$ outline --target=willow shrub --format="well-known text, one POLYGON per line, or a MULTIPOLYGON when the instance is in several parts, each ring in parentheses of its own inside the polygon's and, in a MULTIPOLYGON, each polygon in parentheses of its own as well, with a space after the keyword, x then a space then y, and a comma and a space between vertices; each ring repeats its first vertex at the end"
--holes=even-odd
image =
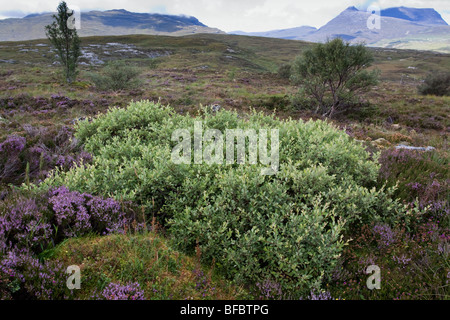
POLYGON ((145 207, 149 217, 156 216, 164 223, 177 245, 190 253, 198 246, 205 261, 216 261, 217 266, 231 278, 246 284, 255 284, 270 280, 281 284, 284 291, 294 295, 309 293, 311 288, 319 288, 331 272, 346 243, 345 236, 362 224, 380 221, 395 224, 410 214, 403 205, 391 198, 392 190, 376 189, 376 182, 378 169, 377 154, 373 158, 344 132, 323 121, 283 121, 257 113, 243 117, 227 110, 212 114, 206 111, 195 118, 177 114, 172 108, 148 101, 132 102, 127 109, 113 109, 90 122, 79 122, 76 137, 94 157, 92 164, 72 168, 69 172, 55 171, 39 188, 64 185, 71 189, 133 201, 145 207), (173 130, 186 128, 193 132, 194 121, 203 121, 203 130, 210 128, 222 130, 237 128, 248 129, 275 128, 279 130, 280 150, 280 164, 278 174, 270 176, 261 175, 261 165, 175 164, 171 161, 171 152, 176 143, 171 141, 173 130))

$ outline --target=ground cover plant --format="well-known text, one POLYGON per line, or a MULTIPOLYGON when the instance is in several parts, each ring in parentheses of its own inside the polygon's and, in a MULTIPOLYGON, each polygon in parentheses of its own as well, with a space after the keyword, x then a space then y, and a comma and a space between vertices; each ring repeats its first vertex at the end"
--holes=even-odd
POLYGON ((360 104, 326 122, 308 110, 298 109, 291 99, 299 90, 288 80, 289 64, 312 44, 295 41, 226 35, 196 35, 185 37, 132 36, 82 38, 81 47, 88 55, 80 58, 79 75, 72 85, 61 83, 60 67, 54 61, 48 40, 0 43, 0 188, 1 248, 0 296, 4 299, 412 299, 448 299, 450 270, 448 263, 449 222, 448 159, 449 98, 432 94, 421 95, 416 91, 430 70, 447 71, 450 66, 449 55, 409 50, 370 49, 374 56, 373 67, 380 70, 380 82, 361 98, 360 104), (278 176, 259 177, 260 166, 175 166, 170 162, 171 130, 180 127, 192 128, 195 119, 204 121, 204 128, 279 128, 282 149, 278 176), (106 62, 119 59, 140 69, 140 87, 102 92, 88 75, 104 73, 106 62), (84 285, 81 290, 69 290, 65 285, 67 266, 81 265, 84 285), (366 268, 374 263, 381 268, 381 290, 368 290, 366 268), (398 145, 436 148, 430 151, 396 149, 398 145))

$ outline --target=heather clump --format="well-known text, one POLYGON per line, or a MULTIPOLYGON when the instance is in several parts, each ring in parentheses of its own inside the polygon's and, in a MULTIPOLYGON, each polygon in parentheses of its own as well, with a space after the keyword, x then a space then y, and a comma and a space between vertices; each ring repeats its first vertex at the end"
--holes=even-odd
MULTIPOLYGON (((101 235, 116 234, 124 234, 131 222, 131 218, 124 213, 124 205, 111 198, 106 199, 88 194, 69 191, 65 186, 51 190, 44 194, 39 194, 34 198, 18 194, 10 194, 5 200, 0 203, 0 298, 9 299, 66 299, 70 293, 65 289, 67 276, 63 265, 56 260, 42 260, 37 257, 52 249, 65 239, 95 234, 101 235)), ((135 225, 135 230, 142 230, 143 225, 135 225)))
POLYGON ((372 231, 375 236, 376 235, 378 248, 386 248, 396 242, 396 234, 391 228, 389 225, 381 224, 377 224, 373 227, 372 231))
POLYGON ((144 291, 140 287, 139 283, 135 282, 136 283, 128 283, 124 285, 119 283, 115 283, 111 282, 111 283, 107 285, 101 293, 93 296, 94 300, 144 300, 144 291))
POLYGON ((448 163, 448 156, 444 153, 436 151, 426 152, 413 150, 393 149, 388 149, 382 153, 379 161, 381 165, 379 176, 379 181, 391 185, 397 185, 395 195, 411 205, 416 204, 419 209, 425 213, 418 217, 417 223, 427 222, 430 218, 434 221, 439 221, 443 227, 449 227, 448 220, 450 209, 448 202, 450 194, 450 177, 448 163))
POLYGON ((26 144, 26 139, 22 137, 14 136, 10 136, 0 144, 0 179, 2 180, 12 178, 22 166, 22 162, 20 157, 21 153, 24 149, 26 144))
POLYGON ((33 96, 22 94, 13 96, 0 98, 0 110, 10 115, 22 112, 27 112, 34 113, 32 112, 51 113, 64 112, 65 110, 73 108, 77 106, 86 108, 86 111, 90 111, 90 108, 94 107, 97 102, 89 100, 82 100, 72 99, 66 96, 59 94, 54 94, 49 97, 33 96))
POLYGON ((92 159, 91 155, 76 145, 76 141, 73 137, 73 129, 63 126, 57 129, 48 129, 44 127, 35 127, 27 124, 23 126, 24 136, 10 135, 4 141, 0 143, 0 184, 9 184, 7 183, 19 184, 23 182, 38 181, 44 179, 52 169, 57 168, 64 170, 68 170, 76 165, 88 164, 92 159))
POLYGON ((39 253, 67 238, 81 236, 95 233, 101 235, 116 233, 124 233, 131 220, 124 212, 124 207, 128 204, 122 204, 111 198, 104 198, 74 191, 70 191, 65 187, 58 187, 44 194, 37 194, 34 198, 15 194, 9 195, 0 205, 0 249, 5 250, 9 248, 25 248, 35 253, 39 253))
POLYGON ((105 199, 84 193, 82 194, 76 191, 71 192, 65 187, 61 187, 50 191, 49 203, 54 215, 53 219, 64 237, 82 236, 91 232, 96 232, 102 235, 118 232, 124 232, 125 225, 127 224, 127 220, 122 210, 121 204, 113 199, 105 199))
POLYGON ((449 258, 450 229, 430 220, 423 223, 415 230, 408 231, 408 229, 401 225, 391 227, 385 224, 375 224, 371 227, 366 226, 362 227, 357 236, 344 251, 339 263, 334 272, 333 277, 328 280, 328 286, 332 294, 338 294, 345 299, 386 299, 403 300, 448 299, 448 273, 450 269, 449 258), (379 266, 381 274, 381 290, 369 290, 366 285, 368 277, 366 273, 367 268, 373 265, 379 266))
POLYGON ((316 290, 312 290, 310 294, 309 300, 335 300, 331 295, 331 293, 327 291, 319 292, 314 291, 316 290))
POLYGON ((13 247, 28 248, 35 251, 42 250, 43 247, 50 242, 54 231, 53 227, 49 220, 43 212, 43 208, 38 205, 34 199, 18 199, 14 206, 10 207, 9 210, 3 206, 0 206, 4 211, 0 216, 0 249, 5 250, 8 246, 13 247))
POLYGON ((66 285, 67 277, 65 273, 65 268, 57 261, 47 261, 41 262, 38 258, 34 257, 30 251, 23 249, 13 248, 0 255, 0 300, 62 300, 73 298, 74 291, 68 289, 66 285))

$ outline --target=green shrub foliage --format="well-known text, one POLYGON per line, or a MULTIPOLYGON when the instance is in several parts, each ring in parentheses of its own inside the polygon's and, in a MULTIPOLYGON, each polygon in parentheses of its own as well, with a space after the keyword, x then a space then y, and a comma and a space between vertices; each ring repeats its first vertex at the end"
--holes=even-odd
POLYGON ((449 96, 450 96, 450 72, 444 73, 433 73, 428 75, 424 81, 418 88, 419 93, 423 95, 449 96))
POLYGON ((188 252, 194 252, 197 245, 206 261, 215 261, 221 270, 231 278, 246 284, 255 284, 264 281, 274 281, 282 285, 283 290, 294 296, 309 293, 311 288, 319 289, 324 279, 329 276, 347 241, 345 236, 353 229, 372 221, 396 222, 407 217, 409 213, 404 206, 390 197, 393 190, 375 189, 378 170, 377 155, 370 156, 360 144, 355 142, 344 132, 324 121, 282 121, 255 112, 244 117, 229 111, 220 111, 211 115, 206 109, 196 117, 179 115, 172 108, 148 101, 132 102, 127 109, 115 108, 90 122, 86 121, 78 123, 76 137, 94 157, 92 164, 72 168, 69 172, 55 171, 39 188, 64 185, 71 189, 133 201, 145 207, 148 217, 157 216, 171 234, 177 245, 188 252), (278 129, 280 144, 278 174, 270 176, 261 175, 262 164, 236 164, 176 164, 171 161, 171 152, 176 143, 171 138, 175 129, 189 129, 193 139, 194 121, 202 121, 204 130, 209 128, 221 130, 224 134, 226 129, 278 129))
POLYGON ((104 68, 101 73, 90 73, 89 75, 91 79, 94 83, 97 89, 104 91, 116 91, 128 89, 133 89, 138 87, 141 83, 140 79, 138 79, 140 72, 138 68, 128 65, 122 61, 110 61, 104 68))

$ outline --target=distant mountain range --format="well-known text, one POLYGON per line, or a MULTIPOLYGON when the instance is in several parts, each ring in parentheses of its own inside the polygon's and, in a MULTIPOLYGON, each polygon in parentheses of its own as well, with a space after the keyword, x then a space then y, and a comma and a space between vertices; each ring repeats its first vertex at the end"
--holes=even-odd
MULTIPOLYGON (((100 11, 81 12, 81 29, 77 31, 80 36, 124 35, 133 34, 164 35, 174 35, 179 36, 198 33, 224 33, 223 31, 214 28, 210 28, 203 24, 197 19, 193 17, 143 13, 134 13, 122 9, 118 10, 100 11)), ((46 37, 44 27, 52 22, 52 15, 55 13, 44 13, 42 14, 32 14, 22 18, 15 18, 0 20, 0 41, 12 41, 41 39, 46 37)))
MULTIPOLYGON (((425 9, 401 7, 388 8, 381 11, 381 29, 369 29, 366 24, 371 14, 364 10, 359 10, 355 7, 349 7, 325 25, 319 29, 309 26, 302 26, 288 29, 249 33, 240 31, 230 32, 232 34, 320 42, 337 37, 353 43, 364 42, 370 46, 407 49, 429 50, 450 53, 450 27, 434 9, 425 9)), ((225 34, 221 30, 208 27, 194 17, 144 13, 134 13, 122 9, 118 10, 81 12, 81 28, 78 32, 80 36, 124 35, 134 34, 165 35, 181 36, 198 33, 214 33, 225 34)), ((15 18, 0 20, 0 41, 9 41, 28 40, 45 38, 44 27, 52 22, 52 13, 30 14, 23 18, 15 18)))
POLYGON ((264 32, 248 33, 240 31, 230 32, 232 34, 268 37, 309 41, 314 42, 323 42, 329 39, 340 37, 347 41, 354 43, 363 42, 370 46, 375 46, 397 48, 433 50, 444 52, 450 52, 450 27, 434 9, 424 9, 401 7, 389 8, 381 11, 381 21, 380 29, 368 29, 367 22, 371 14, 366 11, 359 10, 355 7, 349 7, 325 25, 318 29, 307 26, 281 30, 276 30, 264 32))

